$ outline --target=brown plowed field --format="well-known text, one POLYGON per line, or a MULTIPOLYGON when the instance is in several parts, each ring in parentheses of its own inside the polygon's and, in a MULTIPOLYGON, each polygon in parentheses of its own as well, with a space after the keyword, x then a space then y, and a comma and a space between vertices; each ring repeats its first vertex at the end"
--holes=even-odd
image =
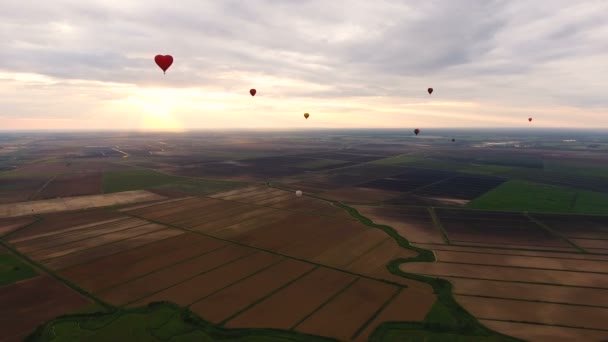
POLYGON ((323 264, 330 265, 336 267, 342 267, 350 263, 358 257, 376 246, 384 240, 392 238, 388 236, 382 231, 374 229, 369 229, 345 239, 340 243, 338 243, 332 248, 313 258, 313 261, 323 264))
POLYGON ((322 207, 318 209, 313 211, 312 214, 319 215, 325 215, 347 220, 356 221, 357 220, 353 217, 345 210, 335 206, 331 203, 327 202, 319 202, 324 204, 322 207))
POLYGON ((363 278, 359 278, 355 283, 300 324, 294 328, 297 331, 317 335, 328 336, 337 338, 341 340, 347 340, 352 339, 357 330, 398 291, 398 287, 375 281, 363 278))
POLYGON ((108 256, 89 263, 68 268, 61 271, 61 275, 69 279, 88 291, 93 292, 98 292, 106 288, 111 287, 159 269, 211 251, 226 246, 226 242, 194 234, 182 234, 177 236, 155 242, 133 249, 108 256))
POLYGON ((495 321, 489 320, 480 320, 481 323, 493 330, 522 339, 530 341, 557 342, 588 341, 602 341, 608 339, 608 331, 570 328, 554 326, 508 322, 495 321))
POLYGON ((562 325, 572 327, 602 329, 606 329, 606 322, 608 318, 608 308, 602 308, 534 302, 519 301, 504 299, 485 298, 456 295, 455 298, 462 306, 475 316, 481 319, 489 319, 519 321, 555 325, 562 325))
POLYGON ((62 257, 51 259, 43 262, 46 266, 56 270, 69 267, 88 262, 96 259, 102 257, 141 246, 167 238, 182 234, 185 232, 175 229, 168 228, 141 235, 95 247, 66 255, 62 257))
POLYGON ((453 293, 457 294, 486 296, 510 299, 520 299, 534 301, 540 301, 608 307, 608 289, 602 289, 582 288, 553 285, 529 284, 499 281, 490 281, 473 279, 455 278, 445 277, 445 279, 450 281, 453 285, 453 293))
POLYGON ((134 219, 127 219, 116 222, 65 232, 51 236, 28 241, 24 243, 19 244, 18 248, 21 252, 33 255, 37 251, 46 249, 66 244, 72 242, 80 241, 98 236, 120 231, 132 228, 148 222, 134 219))
POLYGON ((224 218, 250 211, 253 207, 247 204, 244 204, 232 202, 223 202, 207 209, 198 215, 186 216, 178 218, 166 219, 172 224, 181 227, 191 229, 196 226, 203 224, 211 223, 218 220, 224 219, 224 218))
POLYGON ((226 247, 215 251, 170 267, 133 280, 129 282, 113 288, 97 293, 101 298, 115 305, 123 305, 130 302, 138 300, 170 286, 175 285, 204 272, 228 263, 239 258, 244 257, 256 251, 250 249, 233 245, 229 245, 226 247))
POLYGON ((224 197, 221 199, 227 200, 246 203, 253 203, 257 201, 273 198, 276 196, 281 195, 285 193, 285 191, 277 189, 269 188, 267 189, 240 194, 224 197))
POLYGON ((290 329, 333 295, 357 278, 353 275, 320 267, 287 287, 282 289, 252 308, 242 313, 226 323, 227 328, 242 327, 274 328, 281 329, 290 329))
POLYGON ((218 200, 207 198, 197 198, 193 201, 186 200, 189 203, 184 203, 181 205, 174 205, 174 203, 170 203, 167 205, 163 205, 156 208, 151 208, 135 215, 162 222, 170 222, 174 219, 177 219, 207 212, 207 208, 213 205, 217 205, 222 202, 218 200))
POLYGON ((260 186, 252 186, 244 188, 227 191, 211 195, 209 197, 224 199, 227 197, 234 195, 250 193, 251 192, 256 192, 261 191, 268 188, 267 186, 263 186, 259 185, 260 186))
POLYGON ((279 211, 273 208, 257 207, 252 207, 247 210, 240 213, 229 215, 224 216, 226 217, 208 222, 202 223, 191 228, 193 230, 209 233, 210 232, 216 231, 242 222, 246 222, 252 219, 263 216, 271 213, 279 211))
POLYGON ((32 217, 21 217, 17 218, 13 218, 5 219, 0 220, 0 238, 18 229, 34 222, 36 220, 32 217))
POLYGON ((594 239, 596 240, 588 239, 572 239, 571 237, 570 241, 574 242, 577 245, 583 248, 600 249, 608 249, 608 240, 602 240, 594 239))
POLYGON ((290 198, 295 197, 295 194, 287 193, 286 192, 283 194, 281 194, 269 199, 261 200, 257 201, 251 204, 262 206, 274 207, 277 204, 290 198))
POLYGON ((125 206, 118 209, 118 211, 123 212, 130 212, 134 214, 137 209, 142 209, 146 208, 149 209, 152 207, 160 205, 166 204, 183 201, 187 199, 191 199, 195 197, 184 197, 182 198, 174 198, 162 201, 156 201, 152 203, 149 203, 131 206, 132 205, 125 206))
POLYGON ((32 237, 38 235, 56 231, 70 227, 73 227, 86 224, 94 224, 97 222, 116 218, 125 217, 119 213, 103 210, 89 210, 50 214, 43 215, 43 220, 35 223, 15 233, 10 236, 9 242, 13 243, 19 241, 24 238, 32 237))
POLYGON ((485 254, 511 255, 522 256, 534 256, 552 258, 557 258, 579 260, 608 260, 608 256, 582 254, 578 252, 572 253, 550 252, 519 250, 499 249, 493 248, 473 247, 469 247, 449 245, 438 245, 415 243, 413 245, 421 248, 433 250, 452 251, 473 252, 485 254))
POLYGON ((281 220, 287 219, 291 214, 291 213, 283 211, 277 211, 262 215, 258 217, 239 223, 213 231, 208 233, 219 238, 235 240, 238 236, 243 235, 251 231, 265 226, 281 220))
POLYGON ((548 251, 571 252, 578 252, 577 248, 571 247, 562 247, 544 246, 534 245, 518 244, 496 243, 480 243, 467 241, 449 240, 453 245, 476 246, 481 247, 509 249, 524 249, 529 250, 548 251))
MULTIPOLYGON (((189 198, 184 200, 155 205, 148 207, 128 211, 128 213, 133 215, 140 216, 148 216, 151 218, 156 218, 166 214, 167 213, 173 211, 185 210, 193 206, 200 205, 204 202, 204 198, 193 197, 195 198, 189 198)), ((210 203, 215 203, 210 200, 207 201, 210 203)))
POLYGON ((59 197, 65 197, 100 194, 102 191, 102 173, 96 172, 89 172, 87 173, 75 173, 59 175, 55 178, 46 186, 42 192, 37 195, 36 199, 45 199, 59 197))
POLYGON ((450 262, 472 264, 477 264, 520 267, 550 269, 577 271, 608 273, 608 261, 571 260, 566 259, 548 258, 525 256, 511 256, 473 253, 449 251, 434 251, 439 262, 450 262))
POLYGON ((154 224, 150 224, 145 221, 140 222, 134 222, 133 225, 124 230, 103 235, 102 235, 84 240, 61 244, 29 254, 30 257, 36 260, 46 260, 63 256, 75 252, 81 251, 90 248, 103 245, 110 243, 153 232, 160 230, 165 229, 165 226, 154 224))
POLYGON ((200 275, 151 295, 140 300, 133 305, 137 306, 157 301, 170 301, 180 305, 187 306, 200 299, 212 294, 217 291, 227 286, 237 283, 242 279, 276 263, 280 262, 283 258, 276 255, 264 252, 256 252, 256 253, 200 275))
POLYGON ((54 231, 30 236, 11 240, 14 246, 18 247, 41 241, 52 239, 72 234, 77 234, 84 231, 93 230, 100 226, 121 222, 125 222, 132 219, 128 217, 120 217, 111 219, 92 223, 75 226, 71 226, 54 231))
POLYGON ((354 207, 363 215, 371 219, 378 224, 387 225, 395 229, 397 233, 411 242, 419 242, 443 244, 444 240, 440 230, 435 227, 428 211, 424 208, 402 208, 359 206, 354 207))
POLYGON ((373 332, 381 323, 389 321, 422 321, 430 310, 436 299, 434 295, 421 296, 420 294, 414 291, 408 291, 407 289, 403 289, 357 337, 355 341, 367 341, 369 337, 373 332))
POLYGON ((437 276, 448 276, 494 280, 514 281, 536 283, 555 284, 588 287, 608 288, 608 275, 604 274, 586 273, 582 273, 567 271, 544 270, 506 267, 488 266, 444 263, 405 263, 399 267, 405 272, 416 273, 437 276))
MULTIPOLYGON (((215 202, 210 202, 196 205, 186 210, 179 208, 174 209, 174 211, 166 215, 156 218, 156 220, 165 223, 176 225, 180 225, 181 223, 190 222, 209 216, 217 215, 219 211, 242 208, 245 206, 239 203, 208 199, 215 202)), ((151 218, 147 215, 145 215, 146 218, 151 218)), ((185 223, 183 227, 188 227, 185 223)))
POLYGON ((323 192, 322 197, 330 199, 349 203, 371 203, 382 202, 394 198, 399 197, 402 193, 369 188, 346 187, 323 192))
POLYGON ((21 341, 32 332, 39 325, 60 315, 67 314, 91 304, 89 300, 53 278, 46 276, 39 276, 34 278, 6 286, 0 287, 0 321, 2 328, 2 341, 21 341))
POLYGON ((210 296, 203 300, 192 305, 191 310, 207 320, 215 323, 219 323, 254 302, 273 292, 282 286, 302 275, 306 272, 312 270, 314 266, 310 264, 289 259, 285 259, 279 263, 253 276, 210 296))
POLYGON ((604 239, 608 239, 608 220, 604 217, 599 217, 579 215, 551 215, 533 214, 534 217, 556 231, 569 238, 604 239))

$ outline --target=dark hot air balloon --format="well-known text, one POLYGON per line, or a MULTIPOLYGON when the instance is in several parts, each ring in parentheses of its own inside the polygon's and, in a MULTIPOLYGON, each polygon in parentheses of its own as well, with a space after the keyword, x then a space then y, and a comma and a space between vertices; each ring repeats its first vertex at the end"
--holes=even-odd
POLYGON ((173 61, 173 57, 170 55, 156 55, 154 59, 156 63, 163 71, 164 74, 168 68, 172 65, 173 61))
POLYGON ((307 120, 309 116, 309 113, 304 113, 304 116, 307 120))
POLYGON ((432 95, 433 89, 433 88, 428 88, 427 90, 430 96, 431 93, 432 95))
POLYGON ((420 131, 419 129, 415 129, 414 131, 415 135, 417 135, 421 132, 420 131))
POLYGON ((256 89, 250 89, 250 92, 251 96, 255 96, 256 92, 256 89))
POLYGON ((455 142, 455 139, 453 138, 450 140, 453 142, 455 142))
POLYGON ((528 120, 530 123, 533 119, 532 118, 528 118, 528 120))

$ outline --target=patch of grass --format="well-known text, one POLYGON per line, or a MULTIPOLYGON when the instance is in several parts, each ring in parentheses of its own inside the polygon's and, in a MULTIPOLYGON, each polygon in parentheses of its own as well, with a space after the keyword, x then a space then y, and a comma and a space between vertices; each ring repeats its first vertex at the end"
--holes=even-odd
POLYGON ((15 256, 10 254, 0 254, 0 286, 8 285, 18 281, 34 277, 39 274, 31 267, 27 264, 23 262, 15 256))
POLYGON ((564 187, 541 184, 523 181, 511 180, 490 191, 468 203, 468 207, 476 209, 524 211, 539 212, 576 213, 583 214, 605 214, 608 207, 608 194, 580 190, 564 187))
POLYGON ((197 195, 203 195, 221 191, 229 190, 240 187, 245 186, 247 183, 224 181, 208 180, 175 176, 164 174, 150 170, 130 170, 122 171, 108 172, 104 173, 103 182, 104 193, 110 193, 135 190, 156 189, 174 191, 197 195))
POLYGON ((224 329, 200 319, 186 308, 182 308, 174 304, 165 302, 156 302, 145 307, 125 309, 118 309, 109 313, 101 313, 70 315, 60 317, 39 327, 26 341, 99 341, 218 341, 281 342, 294 341, 327 342, 336 340, 327 338, 311 336, 295 332, 270 329, 224 329))
POLYGON ((176 181, 178 177, 167 175, 149 170, 130 170, 126 171, 117 171, 104 173, 103 178, 103 188, 105 193, 147 189, 171 183, 176 181))

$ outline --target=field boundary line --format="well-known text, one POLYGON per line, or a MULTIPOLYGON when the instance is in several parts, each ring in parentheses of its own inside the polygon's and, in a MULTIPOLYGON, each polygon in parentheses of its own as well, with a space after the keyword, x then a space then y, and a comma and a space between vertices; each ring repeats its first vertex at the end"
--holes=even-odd
POLYGON ((6 249, 15 255, 23 261, 31 265, 36 269, 42 271, 40 275, 41 277, 45 273, 49 275, 83 296, 89 299, 93 302, 101 306, 106 309, 114 309, 115 307, 90 293, 69 280, 63 277, 56 273, 52 270, 41 263, 33 260, 18 251, 8 244, 1 240, 0 239, 0 244, 6 249))
POLYGON ((135 299, 123 304, 119 305, 120 307, 124 307, 151 296, 159 293, 166 290, 184 283, 192 279, 205 274, 233 263, 251 256, 252 255, 260 252, 256 251, 251 251, 251 253, 248 253, 231 260, 223 263, 217 266, 207 270, 195 274, 179 282, 160 289, 152 292, 141 297, 135 299))
MULTIPOLYGON (((164 266, 160 268, 150 271, 127 280, 95 291, 95 293, 102 293, 115 288, 129 283, 144 277, 151 274, 170 268, 183 263, 205 255, 219 250, 228 247, 228 245, 223 245, 208 251, 180 260, 169 265, 164 266)), ((147 259, 148 258, 143 258, 139 260, 147 259)))
POLYGON ((583 286, 579 285, 572 285, 553 283, 539 282, 535 282, 516 280, 505 280, 488 278, 470 277, 455 275, 437 275, 425 273, 414 273, 419 274, 427 277, 434 278, 444 277, 449 278, 453 278, 475 280, 480 280, 501 282, 512 283, 528 284, 541 285, 547 285, 565 287, 569 287, 585 289, 591 289, 608 290, 608 287, 583 286))
MULTIPOLYGON (((489 252, 467 251, 463 251, 444 249, 434 248, 431 250, 435 251, 448 252, 461 253, 480 254, 489 255, 510 256, 514 256, 530 258, 538 258, 555 259, 566 260, 579 261, 583 262, 590 261, 608 262, 608 259, 586 259, 574 258, 558 256, 549 256, 531 255, 513 254, 497 253, 489 252)), ((581 253, 571 253, 577 255, 581 256, 581 253)), ((589 254, 589 256, 593 257, 593 254, 589 254)), ((482 248, 491 248, 489 247, 479 247, 482 248)), ((452 246, 458 246, 457 244, 452 246)), ((568 253, 567 251, 563 253, 568 253)))
MULTIPOLYGON (((502 242, 485 242, 466 240, 452 240, 454 246, 457 246, 456 243, 460 243, 460 244, 464 243, 481 244, 481 245, 477 247, 483 248, 494 248, 493 244, 494 245, 502 246, 506 244, 502 242), (491 245, 489 246, 483 246, 485 245, 491 245)), ((573 246, 547 246, 539 245, 509 244, 511 245, 524 247, 535 248, 540 248, 535 250, 541 252, 546 250, 542 248, 565 248, 572 251, 573 246)), ((576 252, 572 252, 575 254, 581 254, 577 249, 576 252)), ((568 251, 563 251, 563 253, 568 253, 568 251)))
POLYGON ((351 281, 341 289, 338 290, 330 296, 327 300, 322 303, 308 314, 306 315, 287 330, 293 331, 300 325, 330 303, 336 298, 347 290, 354 285, 357 281, 361 279, 359 276, 351 281))
POLYGON ((590 271, 574 270, 560 269, 544 268, 536 267, 518 266, 510 265, 488 264, 484 264, 468 262, 444 261, 438 260, 437 263, 466 265, 483 266, 495 267, 506 268, 525 269, 536 270, 548 271, 567 272, 578 273, 593 274, 608 275, 608 268, 606 272, 590 271))
POLYGON ((366 255, 371 252, 376 248, 378 247, 390 239, 392 238, 389 236, 387 237, 367 250, 345 265, 342 267, 347 268, 348 268, 354 263, 361 259, 366 255))
POLYGON ((243 308, 235 312, 230 316, 219 323, 218 322, 218 326, 224 326, 228 322, 233 319, 252 308, 286 288, 293 284, 297 282, 309 274, 320 268, 322 266, 316 266, 311 269, 307 271, 295 278, 284 284, 278 288, 246 306, 243 308))
POLYGON ((553 324, 538 322, 527 321, 505 320, 501 319, 485 318, 480 317, 477 319, 482 320, 502 322, 519 323, 523 324, 538 325, 544 326, 559 327, 579 329, 595 331, 601 331, 608 332, 608 329, 589 328, 587 327, 576 326, 560 324, 553 324))
POLYGON ((269 253, 295 260, 318 266, 320 266, 341 272, 364 278, 373 280, 400 287, 409 288, 406 285, 381 278, 377 278, 372 276, 358 273, 348 270, 332 266, 319 263, 313 261, 292 256, 284 254, 271 250, 266 249, 227 239, 219 237, 216 237, 207 233, 188 229, 169 224, 162 223, 143 217, 132 215, 153 223, 163 224, 171 228, 178 229, 187 232, 197 234, 222 241, 228 242, 228 243, 269 253))
MULTIPOLYGON (((34 249, 25 253, 32 254, 37 254, 42 251, 59 247, 64 246, 71 243, 80 242, 96 238, 102 237, 109 234, 122 232, 147 225, 149 223, 144 223, 136 226, 124 228, 122 229, 87 237, 76 240, 61 243, 47 247, 43 248, 34 249)), ((90 230, 84 231, 84 233, 94 231, 96 230, 92 229, 90 230)), ((66 236, 69 236, 79 235, 77 234, 70 234, 66 236)), ((22 245, 19 247, 25 247, 28 245, 22 245)), ((51 239, 51 241, 56 239, 51 239)))
POLYGON ((287 260, 286 258, 280 258, 279 260, 271 263, 265 266, 251 274, 248 275, 224 286, 217 290, 216 290, 209 294, 199 298, 185 306, 189 307, 196 303, 206 299, 211 296, 237 284, 246 280, 271 268, 272 267, 277 265, 287 260))
MULTIPOLYGON (((40 260, 42 262, 46 262, 50 260, 53 260, 61 258, 66 256, 85 251, 95 248, 112 244, 128 240, 135 238, 152 233, 158 232, 165 229, 171 229, 168 227, 162 227, 159 229, 155 229, 157 230, 150 231, 133 236, 126 238, 120 239, 122 240, 111 241, 99 245, 93 246, 79 250, 73 251, 69 253, 58 256, 40 260)), ((143 226, 138 226, 141 227, 146 225, 141 225, 143 226)))
POLYGON ((583 304, 572 303, 560 302, 541 300, 526 299, 518 298, 512 298, 493 296, 484 295, 466 294, 454 292, 454 295, 470 297, 474 297, 492 299, 496 299, 507 300, 527 302, 538 303, 555 304, 560 305, 571 306, 590 307, 595 308, 608 309, 608 305, 606 306, 597 305, 583 304))
POLYGON ((441 222, 436 212, 434 207, 427 207, 428 212, 431 217, 434 227, 439 230, 446 244, 451 245, 450 238, 449 240, 447 232, 445 229, 441 223, 441 222))
POLYGON ((11 235, 15 233, 31 226, 37 223, 42 221, 44 219, 39 215, 37 214, 33 216, 34 220, 31 222, 25 225, 7 233, 1 236, 0 235, 0 240, 4 240, 7 243, 9 243, 9 239, 8 239, 11 235))
POLYGON ((54 175, 49 179, 34 193, 29 196, 28 197, 28 201, 32 201, 41 193, 42 193, 47 186, 58 177, 58 175, 54 175))
MULTIPOLYGON (((60 269, 62 271, 64 271, 74 267, 78 267, 80 266, 89 264, 100 260, 100 259, 113 256, 117 254, 131 251, 146 247, 149 244, 145 244, 143 245, 137 246, 131 249, 118 251, 107 255, 100 256, 80 264, 75 265, 60 269)), ((173 238, 181 236, 181 234, 179 235, 166 237, 152 242, 150 243, 154 243, 164 241, 173 238)), ((147 257, 144 256, 133 260, 133 263, 140 261, 147 258, 147 257)), ((188 244, 187 248, 191 247, 188 244)))
POLYGON ((588 253, 588 251, 587 251, 570 240, 561 234, 555 231, 545 224, 539 220, 528 214, 528 212, 524 212, 524 216, 526 216, 529 220, 533 222, 542 229, 543 229, 553 235, 563 240, 578 250, 582 253, 588 253))
POLYGON ((506 247, 502 246, 497 243, 497 246, 483 246, 466 244, 466 241, 465 244, 458 243, 454 243, 449 246, 459 247, 478 248, 489 248, 499 250, 510 250, 521 251, 538 252, 567 253, 577 254, 580 255, 585 253, 582 253, 573 251, 569 251, 550 249, 545 250, 545 249, 520 248, 506 247))
POLYGON ((397 288, 397 291, 390 296, 370 317, 367 321, 362 324, 358 329, 351 337, 352 341, 356 338, 379 316, 398 295, 402 292, 402 288, 397 288))

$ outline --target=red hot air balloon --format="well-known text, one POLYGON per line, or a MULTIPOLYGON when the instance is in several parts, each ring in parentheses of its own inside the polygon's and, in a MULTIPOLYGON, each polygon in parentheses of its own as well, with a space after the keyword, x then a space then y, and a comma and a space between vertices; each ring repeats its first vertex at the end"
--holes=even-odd
POLYGON ((250 89, 250 91, 249 91, 251 95, 251 96, 255 96, 256 92, 256 89, 250 89))
POLYGON ((156 55, 154 59, 156 63, 163 71, 164 74, 168 68, 172 65, 173 61, 173 57, 170 55, 156 55))
POLYGON ((428 88, 427 90, 430 96, 431 93, 432 95, 433 89, 433 88, 428 88))
POLYGON ((417 135, 421 132, 420 131, 419 129, 415 129, 414 131, 415 135, 417 135))
POLYGON ((532 120, 532 118, 528 118, 528 121, 531 122, 532 120))

